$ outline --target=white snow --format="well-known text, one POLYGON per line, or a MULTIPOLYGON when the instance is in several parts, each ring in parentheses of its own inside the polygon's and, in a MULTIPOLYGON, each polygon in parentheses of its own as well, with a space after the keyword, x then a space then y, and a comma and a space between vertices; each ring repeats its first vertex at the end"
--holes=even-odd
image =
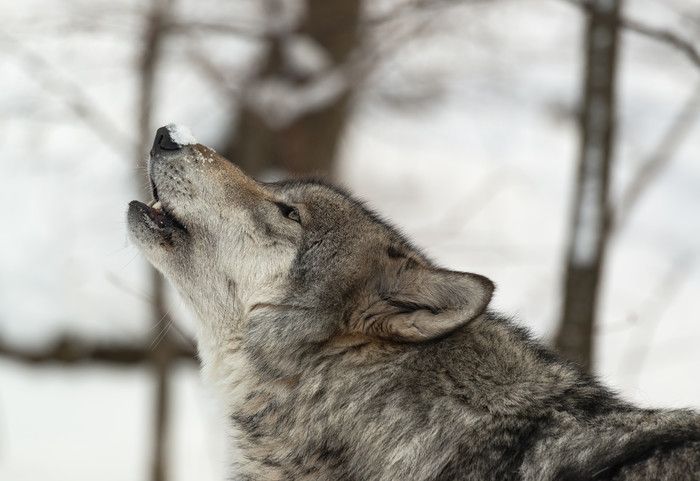
POLYGON ((170 134, 172 140, 176 143, 182 146, 188 145, 192 145, 197 143, 197 141, 193 135, 188 127, 180 125, 173 123, 167 124, 167 129, 170 134))

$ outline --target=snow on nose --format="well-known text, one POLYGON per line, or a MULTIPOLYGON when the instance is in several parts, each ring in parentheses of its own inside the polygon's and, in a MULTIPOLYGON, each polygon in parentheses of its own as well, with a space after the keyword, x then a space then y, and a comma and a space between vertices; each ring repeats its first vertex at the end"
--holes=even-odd
POLYGON ((158 129, 155 136, 153 146, 151 151, 151 155, 163 151, 173 151, 178 150, 187 145, 196 144, 196 140, 188 128, 172 123, 158 129))
POLYGON ((195 138, 188 127, 180 125, 174 123, 170 123, 166 128, 169 134, 172 141, 177 144, 181 146, 196 144, 197 142, 195 138))

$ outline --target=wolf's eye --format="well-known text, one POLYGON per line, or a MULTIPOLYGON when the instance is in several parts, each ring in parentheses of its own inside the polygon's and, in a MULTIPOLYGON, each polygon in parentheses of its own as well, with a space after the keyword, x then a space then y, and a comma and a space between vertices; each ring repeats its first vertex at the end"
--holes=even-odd
POLYGON ((280 211, 285 217, 298 223, 302 223, 301 222, 300 216, 297 208, 281 202, 275 202, 280 211))

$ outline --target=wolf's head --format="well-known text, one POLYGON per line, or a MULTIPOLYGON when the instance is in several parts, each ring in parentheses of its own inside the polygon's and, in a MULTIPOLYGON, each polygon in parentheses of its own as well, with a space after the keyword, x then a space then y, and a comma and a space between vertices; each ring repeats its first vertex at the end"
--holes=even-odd
POLYGON ((197 143, 172 125, 157 130, 148 171, 155 201, 150 206, 134 200, 129 206, 128 221, 130 236, 148 258, 170 280, 195 311, 200 321, 198 338, 204 359, 234 342, 242 346, 263 371, 279 373, 298 368, 308 355, 337 338, 375 339, 395 343, 423 342, 443 337, 481 314, 491 298, 493 284, 483 276, 438 268, 391 227, 341 189, 316 180, 299 180, 269 183, 257 182, 211 149, 197 143))

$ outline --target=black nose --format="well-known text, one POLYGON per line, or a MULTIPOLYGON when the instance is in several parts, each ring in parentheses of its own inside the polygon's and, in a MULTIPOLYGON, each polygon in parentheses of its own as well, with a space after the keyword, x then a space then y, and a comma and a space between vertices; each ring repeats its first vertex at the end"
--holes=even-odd
POLYGON ((162 127, 157 130, 155 137, 153 145, 151 151, 151 155, 159 151, 169 151, 178 150, 183 147, 173 140, 169 131, 168 127, 162 127))

